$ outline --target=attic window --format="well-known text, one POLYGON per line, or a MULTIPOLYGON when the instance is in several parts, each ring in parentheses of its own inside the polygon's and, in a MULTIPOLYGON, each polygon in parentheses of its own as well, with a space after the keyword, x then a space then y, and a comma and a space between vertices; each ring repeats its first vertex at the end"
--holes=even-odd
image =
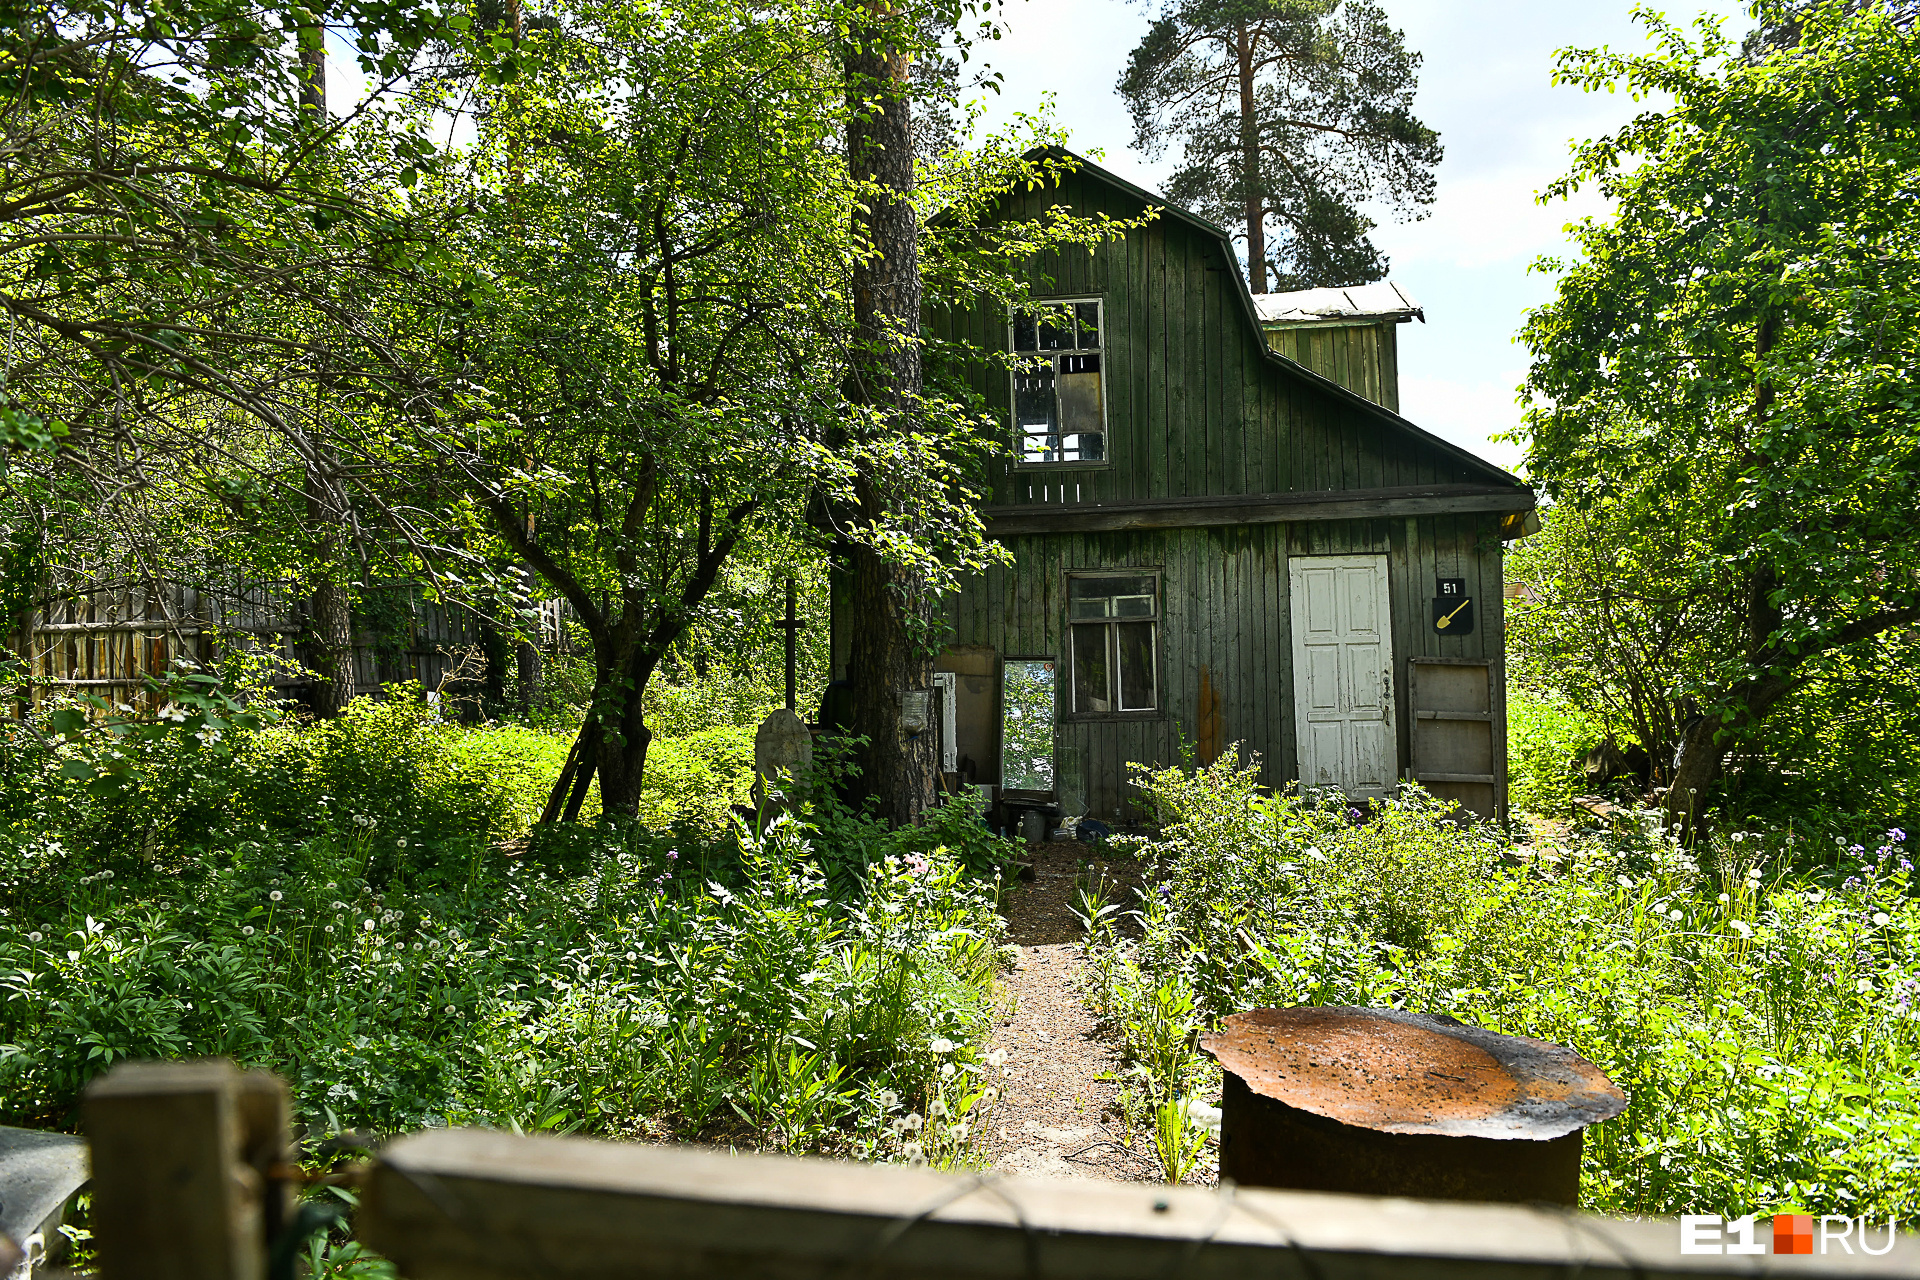
POLYGON ((1016 443, 1022 465, 1105 463, 1106 427, 1102 356, 1103 308, 1099 299, 1053 301, 1012 315, 1011 347, 1018 360, 1012 376, 1016 443))

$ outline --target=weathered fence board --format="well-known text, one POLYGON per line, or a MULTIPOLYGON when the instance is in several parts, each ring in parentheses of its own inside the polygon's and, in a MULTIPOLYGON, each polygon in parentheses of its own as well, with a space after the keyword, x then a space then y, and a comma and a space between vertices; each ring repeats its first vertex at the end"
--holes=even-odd
POLYGON ((999 1179, 890 1167, 472 1131, 413 1134, 386 1148, 363 1189, 359 1238, 394 1260, 409 1280, 565 1277, 575 1280, 637 1280, 644 1277, 886 1277, 890 1280, 1174 1280, 1238 1280, 1253 1276, 1361 1280, 1639 1276, 1651 1280, 1712 1274, 1913 1275, 1920 1272, 1920 1242, 1905 1237, 1887 1256, 1681 1256, 1677 1223, 1609 1220, 1557 1210, 1239 1189, 1226 1192, 1071 1180, 999 1179))

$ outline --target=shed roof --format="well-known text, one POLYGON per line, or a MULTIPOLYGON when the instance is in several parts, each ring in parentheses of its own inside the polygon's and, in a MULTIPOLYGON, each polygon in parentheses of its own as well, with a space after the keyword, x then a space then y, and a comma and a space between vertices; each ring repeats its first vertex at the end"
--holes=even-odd
POLYGON ((1381 320, 1418 318, 1424 323, 1423 309, 1402 286, 1390 279, 1372 283, 1340 287, 1324 287, 1285 292, 1251 295, 1255 310, 1263 325, 1353 319, 1381 320))

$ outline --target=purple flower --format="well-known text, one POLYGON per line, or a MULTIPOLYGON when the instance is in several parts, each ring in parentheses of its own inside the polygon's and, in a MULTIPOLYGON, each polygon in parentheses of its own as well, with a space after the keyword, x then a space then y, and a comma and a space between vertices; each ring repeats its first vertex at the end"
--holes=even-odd
POLYGON ((1162 883, 1157 888, 1157 893, 1163 901, 1170 902, 1172 896, 1169 884, 1162 883))
POLYGON ((1887 833, 1887 840, 1897 843, 1903 842, 1907 839, 1907 835, 1903 829, 1897 827, 1890 829, 1887 833))
POLYGON ((1900 870, 1904 872, 1911 872, 1915 866, 1910 859, 1903 857, 1898 864, 1900 870))
POLYGON ((1891 855, 1894 849, 1889 845, 1883 845, 1876 849, 1877 858, 1883 861, 1891 855))
POLYGON ((678 856, 677 850, 671 850, 670 848, 666 855, 669 860, 677 860, 678 856))
POLYGON ((1848 847, 1848 853, 1853 856, 1861 856, 1864 852, 1864 847, 1859 844, 1855 844, 1848 847))

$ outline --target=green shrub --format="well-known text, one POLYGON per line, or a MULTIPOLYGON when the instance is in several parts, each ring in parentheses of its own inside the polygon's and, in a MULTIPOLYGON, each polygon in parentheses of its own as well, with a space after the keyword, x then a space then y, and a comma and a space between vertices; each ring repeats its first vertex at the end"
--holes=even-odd
POLYGON ((754 773, 754 727, 723 726, 699 730, 676 738, 657 738, 649 744, 639 814, 643 824, 661 831, 682 823, 712 832, 728 826, 731 806, 750 804, 754 773))
POLYGON ((1171 984, 1190 993, 1203 1020, 1262 1005, 1339 1004, 1406 1007, 1569 1045, 1603 1068, 1629 1096, 1627 1113, 1590 1131, 1584 1152, 1583 1203, 1603 1211, 1671 1215, 1706 1203, 1912 1217, 1920 1207, 1920 975, 1920 914, 1904 832, 1885 832, 1876 847, 1847 849, 1841 870, 1796 871, 1828 857, 1791 833, 1730 833, 1695 852, 1634 832, 1530 848, 1487 826, 1462 826, 1419 792, 1383 804, 1371 821, 1356 821, 1343 805, 1261 795, 1252 772, 1231 755, 1194 774, 1169 769, 1140 780, 1169 823, 1146 848, 1158 888, 1140 904, 1141 938, 1102 928, 1093 932, 1094 999, 1121 1022, 1139 1021, 1171 984))
POLYGON ((1585 787, 1581 767, 1584 756, 1607 736, 1601 723, 1565 701, 1510 688, 1507 700, 1508 744, 1508 803, 1513 812, 1564 815, 1573 796, 1585 787))

